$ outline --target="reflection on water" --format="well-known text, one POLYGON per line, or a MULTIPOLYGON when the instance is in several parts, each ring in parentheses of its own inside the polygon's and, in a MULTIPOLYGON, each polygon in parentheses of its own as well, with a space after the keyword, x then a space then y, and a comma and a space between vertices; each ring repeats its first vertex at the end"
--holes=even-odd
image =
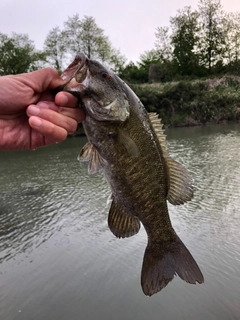
POLYGON ((76 159, 78 152, 86 141, 83 137, 70 139, 64 143, 32 152, 0 152, 0 319, 100 319, 174 319, 240 319, 240 240, 239 236, 240 224, 240 168, 239 164, 240 136, 239 124, 231 125, 175 129, 167 132, 169 152, 173 158, 184 164, 190 171, 194 179, 195 191, 194 199, 186 205, 177 207, 169 205, 172 223, 178 234, 190 250, 198 263, 205 277, 205 284, 193 286, 176 279, 161 292, 150 298, 144 297, 140 284, 140 276, 142 259, 146 244, 146 236, 142 227, 138 235, 128 239, 116 239, 108 229, 107 224, 109 189, 101 174, 89 176, 85 165, 80 166, 76 159))

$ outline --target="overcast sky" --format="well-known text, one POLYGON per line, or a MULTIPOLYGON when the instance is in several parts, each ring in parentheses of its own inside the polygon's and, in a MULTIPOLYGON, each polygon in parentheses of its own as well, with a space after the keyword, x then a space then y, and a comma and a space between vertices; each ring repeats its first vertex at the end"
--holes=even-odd
MULTIPOLYGON (((155 40, 155 31, 158 26, 164 26, 168 25, 170 16, 175 16, 177 10, 190 5, 193 9, 197 8, 198 0, 84 0, 0 0, 0 32, 5 33, 9 35, 13 32, 22 33, 27 33, 32 41, 34 41, 37 49, 43 49, 43 43, 49 31, 56 26, 63 27, 63 22, 67 20, 68 16, 72 17, 74 14, 78 13, 81 19, 85 15, 94 17, 98 26, 104 30, 104 34, 108 36, 113 46, 121 51, 128 60, 138 61, 139 57, 144 51, 153 49, 155 40)), ((240 11, 240 0, 221 0, 225 12, 235 12, 240 11)))

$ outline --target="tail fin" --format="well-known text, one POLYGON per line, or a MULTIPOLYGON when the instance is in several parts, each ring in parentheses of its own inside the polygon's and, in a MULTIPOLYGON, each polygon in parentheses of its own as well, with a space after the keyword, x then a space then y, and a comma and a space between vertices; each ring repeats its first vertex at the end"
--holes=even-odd
POLYGON ((146 249, 143 261, 142 270, 141 283, 144 294, 150 296, 157 292, 161 290, 177 275, 182 279, 191 284, 201 283, 205 282, 203 276, 196 262, 191 254, 177 235, 175 233, 175 240, 170 242, 161 242, 150 244, 149 243, 146 249))

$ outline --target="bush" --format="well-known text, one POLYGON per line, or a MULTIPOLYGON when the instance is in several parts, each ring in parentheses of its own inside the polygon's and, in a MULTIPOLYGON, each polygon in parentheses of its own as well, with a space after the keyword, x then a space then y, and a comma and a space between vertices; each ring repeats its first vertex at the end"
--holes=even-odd
POLYGON ((156 85, 130 85, 149 112, 157 112, 167 126, 180 126, 204 124, 210 122, 217 123, 222 120, 239 120, 240 96, 240 78, 230 76, 226 76, 219 79, 214 79, 202 81, 182 81, 175 83, 156 85))

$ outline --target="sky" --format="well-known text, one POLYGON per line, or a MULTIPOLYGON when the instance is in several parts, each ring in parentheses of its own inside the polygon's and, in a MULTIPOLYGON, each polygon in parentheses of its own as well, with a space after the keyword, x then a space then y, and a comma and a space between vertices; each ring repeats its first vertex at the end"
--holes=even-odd
MULTIPOLYGON (((190 6, 197 10, 198 0, 98 0, 0 0, 0 32, 10 36, 12 32, 21 33, 27 33, 32 41, 33 40, 37 49, 43 49, 43 43, 49 31, 58 25, 62 30, 64 21, 78 12, 80 19, 83 19, 84 15, 93 17, 97 25, 104 30, 104 34, 108 36, 113 46, 117 49, 130 61, 136 62, 143 53, 154 48, 156 27, 169 25, 169 20, 171 16, 175 16, 178 9, 182 9, 186 6, 190 6)), ((240 0, 220 0, 225 12, 240 12, 240 0)))

